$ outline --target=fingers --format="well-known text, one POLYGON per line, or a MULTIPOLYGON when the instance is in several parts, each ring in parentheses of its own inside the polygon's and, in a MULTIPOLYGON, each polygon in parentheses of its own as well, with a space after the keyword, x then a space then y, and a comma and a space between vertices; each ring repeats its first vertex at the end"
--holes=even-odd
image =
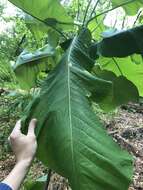
POLYGON ((12 136, 12 138, 17 136, 17 135, 21 134, 21 120, 18 120, 10 136, 10 139, 12 136))
POLYGON ((30 135, 35 136, 35 133, 34 133, 37 121, 37 119, 32 119, 30 122, 28 130, 28 137, 29 135, 32 136, 30 135))

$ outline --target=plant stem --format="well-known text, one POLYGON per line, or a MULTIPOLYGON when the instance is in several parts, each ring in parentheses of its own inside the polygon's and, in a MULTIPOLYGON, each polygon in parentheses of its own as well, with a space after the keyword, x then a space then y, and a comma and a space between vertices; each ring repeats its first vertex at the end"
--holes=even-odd
POLYGON ((123 76, 123 73, 120 68, 115 58, 112 58, 112 59, 117 67, 121 75, 123 76))
POLYGON ((52 172, 52 171, 53 170, 49 169, 46 182, 45 189, 46 190, 48 190, 49 185, 52 172))
POLYGON ((57 21, 58 24, 68 25, 72 25, 81 26, 80 24, 73 22, 75 23, 70 22, 66 23, 66 22, 57 21))
POLYGON ((141 12, 140 10, 137 16, 135 22, 134 20, 133 28, 135 26, 143 11, 142 9, 141 12))
POLYGON ((125 29, 124 28, 126 21, 126 14, 123 18, 122 26, 121 29, 125 29))
POLYGON ((96 18, 111 11, 116 9, 122 6, 126 5, 135 1, 137 0, 129 0, 125 2, 114 7, 110 9, 100 13, 97 15, 96 15, 87 21, 86 25, 87 27, 89 23, 96 18))
POLYGON ((92 1, 93 0, 89 0, 85 13, 83 21, 83 27, 85 23, 85 22, 88 12, 88 10, 92 1))
POLYGON ((77 17, 76 18, 78 22, 80 11, 80 0, 77 0, 78 6, 77 17))

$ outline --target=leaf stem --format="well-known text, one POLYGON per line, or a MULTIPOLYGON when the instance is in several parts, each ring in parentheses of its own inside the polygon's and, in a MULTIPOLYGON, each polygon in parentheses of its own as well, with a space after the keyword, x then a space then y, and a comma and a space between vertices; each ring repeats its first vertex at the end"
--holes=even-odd
POLYGON ((85 13, 83 21, 83 26, 84 26, 88 12, 90 5, 92 1, 93 0, 89 0, 85 13))
POLYGON ((43 190, 48 190, 49 185, 52 172, 52 171, 53 170, 49 169, 46 182, 45 189, 43 190))
POLYGON ((77 0, 78 8, 76 20, 77 19, 78 22, 80 11, 80 0, 77 0))
POLYGON ((114 7, 112 7, 112 8, 102 12, 97 15, 96 15, 88 20, 86 24, 87 27, 89 23, 96 18, 111 11, 116 9, 122 6, 126 5, 135 1, 136 0, 129 0, 125 2, 114 7))
POLYGON ((65 22, 57 21, 58 24, 68 25, 72 25, 81 26, 80 24, 73 22, 74 23, 70 22, 65 23, 67 22, 65 22))
POLYGON ((121 75, 123 76, 123 73, 118 64, 115 58, 112 58, 112 59, 117 67, 121 75))
POLYGON ((142 9, 141 12, 140 10, 137 16, 135 22, 134 20, 133 28, 135 26, 143 11, 142 9))
POLYGON ((95 11, 97 6, 100 1, 101 0, 97 0, 97 1, 90 15, 89 19, 91 19, 93 14, 95 11))
POLYGON ((104 21, 106 14, 100 22, 99 22, 96 20, 97 25, 96 26, 91 32, 91 33, 95 32, 98 27, 100 27, 101 30, 101 26, 100 26, 103 21, 103 19, 104 21))

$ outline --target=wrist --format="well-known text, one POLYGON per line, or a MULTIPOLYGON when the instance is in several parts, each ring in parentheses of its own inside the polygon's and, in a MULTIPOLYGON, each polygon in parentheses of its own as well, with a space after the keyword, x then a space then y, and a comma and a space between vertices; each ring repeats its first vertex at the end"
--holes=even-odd
POLYGON ((32 162, 32 159, 24 159, 26 160, 21 160, 16 162, 16 166, 20 166, 26 169, 29 168, 32 162))

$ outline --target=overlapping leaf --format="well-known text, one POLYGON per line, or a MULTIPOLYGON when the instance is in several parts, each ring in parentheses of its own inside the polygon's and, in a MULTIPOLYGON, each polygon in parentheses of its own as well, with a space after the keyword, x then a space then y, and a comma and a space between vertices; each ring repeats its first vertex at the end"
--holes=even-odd
POLYGON ((96 190, 94 189, 103 190, 127 190, 132 174, 132 159, 130 155, 124 151, 120 149, 118 145, 109 137, 93 111, 91 107, 89 97, 96 93, 100 95, 98 101, 101 102, 106 99, 112 90, 112 82, 104 80, 90 74, 89 72, 93 66, 94 62, 89 56, 88 49, 91 43, 91 38, 90 34, 87 30, 83 30, 78 37, 77 35, 73 40, 69 48, 59 64, 50 74, 44 84, 40 94, 31 105, 27 111, 28 115, 26 118, 25 123, 27 123, 33 117, 38 119, 38 126, 36 130, 39 145, 37 156, 42 162, 60 174, 68 178, 71 186, 73 190, 96 190))
POLYGON ((26 51, 22 52, 18 58, 16 63, 13 68, 17 78, 19 82, 21 87, 24 89, 29 89, 35 85, 37 74, 41 71, 46 71, 44 70, 48 69, 48 64, 51 60, 52 62, 52 57, 54 56, 55 52, 53 48, 51 46, 47 45, 46 46, 32 53, 26 51))
POLYGON ((110 35, 106 36, 104 36, 103 40, 97 44, 98 51, 102 56, 109 57, 125 57, 135 53, 143 55, 143 38, 142 40, 143 32, 143 26, 138 26, 138 27, 124 31, 114 33, 110 35))
POLYGON ((138 10, 143 7, 143 3, 142 0, 111 0, 111 1, 113 5, 114 6, 118 6, 119 5, 127 2, 127 4, 123 6, 124 9, 128 15, 133 15, 137 14, 138 10))
MULTIPOLYGON (((57 44, 59 40, 59 36, 58 32, 57 32, 53 29, 50 27, 49 27, 45 24, 35 19, 29 15, 26 14, 25 17, 25 22, 30 31, 32 32, 35 37, 35 38, 38 42, 40 40, 44 37, 48 35, 49 38, 53 38, 52 41, 56 42, 56 44, 57 44)), ((59 26, 56 25, 56 29, 61 30, 62 30, 61 25, 59 26)), ((52 47, 54 47, 55 47, 55 43, 54 46, 53 45, 53 44, 52 43, 52 47)))
POLYGON ((114 58, 116 59, 110 58, 105 58, 101 57, 98 61, 102 67, 102 68, 107 70, 110 71, 114 72, 117 76, 121 76, 122 75, 132 82, 134 84, 135 84, 139 92, 139 95, 142 96, 143 96, 143 63, 141 62, 140 64, 136 64, 133 62, 132 61, 130 57, 124 58, 114 58))
MULTIPOLYGON (((70 29, 73 27, 72 22, 73 22, 72 18, 67 15, 65 10, 62 6, 58 0, 36 0, 32 1, 26 0, 8 0, 12 3, 27 13, 43 21, 49 26, 56 28, 57 27, 62 29, 60 30, 65 30, 70 29), (65 25, 62 23, 66 23, 65 25), (70 24, 66 24, 68 23, 70 23, 70 24)), ((35 23, 38 21, 34 20, 36 21, 33 20, 37 27, 39 26, 39 28, 38 28, 40 31, 40 27, 41 25, 43 30, 43 26, 41 23, 35 23)))
MULTIPOLYGON (((130 81, 125 77, 123 76, 116 76, 115 73, 107 70, 103 70, 96 66, 94 69, 94 73, 97 74, 95 75, 105 80, 112 81, 113 83, 113 91, 111 96, 107 98, 109 99, 107 101, 106 99, 106 104, 104 101, 104 105, 103 103, 100 103, 101 108, 108 111, 116 108, 116 107, 129 102, 138 102, 139 100, 139 95, 137 87, 130 81)), ((96 101, 95 97, 92 97, 92 99, 96 101)))
POLYGON ((118 76, 122 75, 132 82, 134 84, 135 84, 138 89, 140 96, 142 96, 143 94, 143 85, 142 87, 143 79, 143 61, 141 57, 143 54, 143 42, 142 38, 143 32, 143 26, 141 26, 131 29, 118 33, 113 34, 106 36, 104 34, 104 38, 98 43, 93 44, 90 48, 90 53, 94 59, 95 58, 99 56, 96 55, 100 55, 104 56, 99 58, 98 62, 102 65, 103 69, 105 69, 113 72, 118 76), (120 57, 118 58, 112 58, 114 57, 120 57), (105 57, 110 57, 108 58, 103 58, 105 57), (131 56, 132 57, 127 57, 127 56, 131 56))

